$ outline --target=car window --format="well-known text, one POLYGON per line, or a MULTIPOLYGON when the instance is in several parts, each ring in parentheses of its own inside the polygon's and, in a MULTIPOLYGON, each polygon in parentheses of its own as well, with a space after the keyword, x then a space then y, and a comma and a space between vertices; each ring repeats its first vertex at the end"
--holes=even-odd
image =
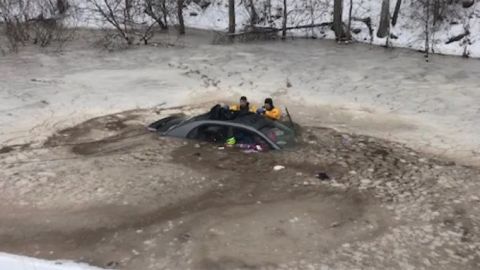
POLYGON ((246 129, 235 127, 230 127, 229 130, 228 135, 234 137, 236 141, 236 145, 240 148, 255 150, 260 151, 266 151, 272 148, 266 140, 256 133, 246 129))
POLYGON ((226 142, 228 133, 228 127, 222 125, 214 124, 205 124, 207 125, 202 125, 194 129, 187 134, 187 138, 192 139, 209 142, 211 143, 222 144, 226 142))
POLYGON ((295 141, 295 135, 293 131, 289 128, 281 124, 275 122, 260 129, 261 132, 268 138, 279 146, 283 148, 289 147, 294 145, 295 141))
POLYGON ((187 134, 187 138, 218 144, 223 144, 227 143, 227 139, 234 138, 234 145, 240 148, 245 149, 249 149, 259 151, 265 151, 271 149, 270 144, 258 134, 247 129, 224 125, 212 124, 206 124, 198 127, 194 129, 187 134))

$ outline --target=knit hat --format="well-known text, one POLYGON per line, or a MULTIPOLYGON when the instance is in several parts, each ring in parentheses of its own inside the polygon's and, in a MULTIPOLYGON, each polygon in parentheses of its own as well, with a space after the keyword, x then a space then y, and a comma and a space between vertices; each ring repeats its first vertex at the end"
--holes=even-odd
POLYGON ((273 108, 273 102, 272 98, 266 98, 265 100, 265 104, 270 104, 273 108))

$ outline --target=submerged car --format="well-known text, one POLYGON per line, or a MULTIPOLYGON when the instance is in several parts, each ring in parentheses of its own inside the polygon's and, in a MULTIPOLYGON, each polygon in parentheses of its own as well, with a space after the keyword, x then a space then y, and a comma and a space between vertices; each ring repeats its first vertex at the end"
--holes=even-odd
POLYGON ((157 132, 162 136, 167 136, 183 138, 209 142, 217 144, 231 144, 233 139, 233 144, 241 146, 255 146, 263 151, 268 150, 277 150, 284 149, 291 146, 295 143, 295 134, 294 130, 279 122, 270 120, 262 116, 251 113, 237 116, 232 119, 219 119, 213 116, 211 112, 193 117, 188 117, 184 115, 175 115, 156 121, 148 126, 148 130, 157 132))

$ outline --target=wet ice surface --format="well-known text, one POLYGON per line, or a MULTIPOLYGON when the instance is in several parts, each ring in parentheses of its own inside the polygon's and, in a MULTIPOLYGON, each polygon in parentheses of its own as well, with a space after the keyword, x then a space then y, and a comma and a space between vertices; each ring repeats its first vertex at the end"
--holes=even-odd
POLYGON ((297 40, 285 42, 267 42, 218 46, 210 45, 211 35, 194 31, 185 39, 170 38, 178 47, 138 48, 127 51, 107 53, 82 47, 57 55, 32 51, 15 56, 5 57, 0 65, 0 141, 5 145, 44 141, 53 131, 69 127, 96 116, 137 108, 162 107, 237 99, 241 95, 248 95, 253 102, 261 101, 268 95, 272 96, 278 105, 288 105, 296 120, 306 125, 331 127, 344 131, 360 133, 405 143, 421 150, 445 155, 469 164, 479 164, 480 95, 479 90, 480 61, 435 55, 428 64, 419 53, 398 49, 394 50, 355 44, 344 46, 328 41, 297 40))
POLYGON ((480 262, 479 252, 480 214, 478 209, 479 171, 423 154, 402 145, 370 137, 337 132, 331 129, 303 126, 301 135, 302 141, 295 149, 258 154, 247 154, 231 149, 219 149, 214 145, 159 137, 145 131, 144 126, 152 116, 153 111, 137 110, 93 119, 53 135, 42 147, 20 147, 0 156, 2 199, 0 229, 0 250, 51 259, 61 258, 90 263, 97 266, 124 269, 323 269, 350 269, 359 268, 382 269, 478 269, 480 262), (284 166, 284 170, 274 171, 276 165, 284 166))
POLYGON ((427 65, 421 56, 410 51, 392 50, 357 45, 340 46, 327 42, 297 40, 283 43, 261 43, 211 46, 203 36, 180 41, 186 47, 166 48, 143 48, 106 54, 91 50, 69 51, 61 55, 30 53, 5 57, 0 64, 0 191, 0 250, 50 259, 66 259, 122 269, 432 269, 479 269, 479 201, 478 170, 460 164, 478 164, 479 132, 479 61, 435 56, 427 65), (295 150, 252 155, 184 141, 160 138, 145 131, 144 125, 162 116, 180 111, 194 114, 207 109, 215 101, 237 99, 242 93, 256 102, 271 94, 277 104, 288 105, 295 121, 303 125, 303 142, 295 150), (195 105, 173 109, 166 108, 191 102, 195 105), (446 155, 449 160, 422 152, 446 155), (285 166, 283 170, 273 171, 276 165, 285 166), (131 111, 105 116, 110 112, 131 111), (321 127, 331 127, 344 133, 321 127))

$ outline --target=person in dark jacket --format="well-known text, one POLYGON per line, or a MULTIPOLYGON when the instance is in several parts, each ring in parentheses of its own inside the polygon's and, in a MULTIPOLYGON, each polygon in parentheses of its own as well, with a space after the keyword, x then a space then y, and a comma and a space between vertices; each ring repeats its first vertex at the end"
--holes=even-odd
POLYGON ((232 105, 228 108, 232 111, 253 112, 253 114, 256 110, 257 109, 253 106, 250 106, 250 104, 245 96, 241 96, 239 104, 232 105))

